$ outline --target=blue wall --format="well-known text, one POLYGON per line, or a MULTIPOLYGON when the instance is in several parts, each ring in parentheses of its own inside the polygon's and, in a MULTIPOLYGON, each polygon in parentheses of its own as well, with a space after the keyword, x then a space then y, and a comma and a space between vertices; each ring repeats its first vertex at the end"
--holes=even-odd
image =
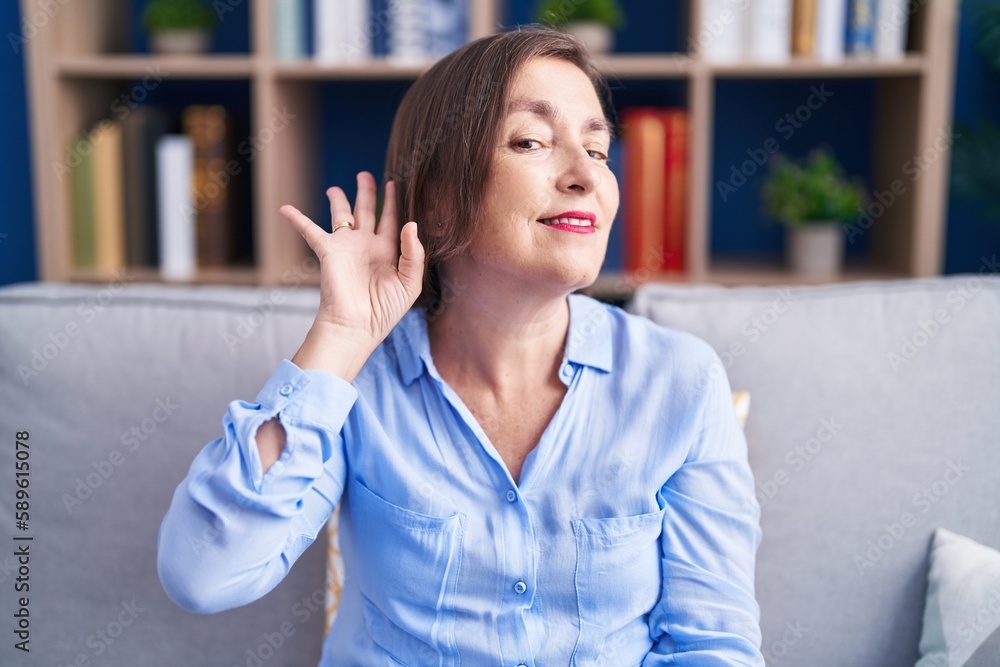
MULTIPOLYGON (((777 140, 782 150, 799 155, 818 143, 828 143, 850 172, 868 179, 867 146, 871 139, 869 122, 874 82, 834 79, 824 81, 720 82, 716 92, 717 107, 713 182, 728 180, 732 166, 747 159, 746 151, 761 146, 769 136, 777 140), (808 98, 812 86, 823 85, 835 94, 802 128, 789 135, 775 130, 776 121, 808 98)), ((36 279, 35 246, 23 54, 5 44, 0 79, 5 99, 0 111, 0 146, 6 159, 0 163, 0 209, 6 213, 0 228, 0 284, 36 279)), ((356 171, 367 168, 380 177, 384 160, 384 144, 370 138, 388 136, 392 112, 408 84, 390 81, 372 83, 352 82, 324 84, 322 98, 329 121, 320 140, 329 159, 322 167, 321 182, 342 184, 352 198, 356 171), (346 95, 353 105, 337 104, 346 95), (350 164, 340 158, 350 154, 350 164), (347 126, 352 132, 336 131, 347 126)), ((783 239, 779 229, 769 225, 759 210, 760 171, 729 197, 714 189, 711 243, 713 254, 778 254, 783 239)), ((956 125, 987 117, 1000 125, 1000 74, 989 70, 974 51, 972 18, 966 10, 960 24, 954 113, 956 125)), ((945 269, 947 273, 979 270, 982 255, 1000 251, 1000 221, 987 222, 982 206, 950 198, 945 269)), ((622 0, 626 15, 634 17, 617 34, 621 51, 670 51, 682 49, 684 18, 677 8, 680 3, 650 3, 639 0, 622 0)), ((150 101, 217 101, 245 110, 249 103, 249 86, 238 84, 216 86, 198 82, 172 82, 156 92, 150 101)), ((684 84, 627 81, 613 82, 616 108, 634 104, 682 105, 685 95, 684 84)), ((219 26, 214 51, 245 52, 248 47, 247 3, 241 3, 219 26)), ((532 22, 535 0, 508 0, 508 24, 532 22)), ((0 35, 20 32, 17 2, 0 3, 0 35)), ((137 29, 133 48, 145 51, 145 43, 137 29)), ((316 201, 320 211, 327 207, 321 192, 316 201)), ((849 253, 863 253, 864 245, 849 248, 849 253)), ((136 3, 136 17, 145 2, 136 3)))
POLYGON ((4 213, 0 227, 0 284, 32 280, 36 279, 35 243, 30 168, 29 128, 27 118, 25 76, 23 54, 12 47, 6 36, 11 32, 20 34, 18 2, 2 2, 0 6, 0 35, 4 35, 3 44, 0 48, 0 88, 4 100, 0 108, 0 167, 0 210, 4 213))
MULTIPOLYGON (((954 123, 960 129, 963 124, 973 124, 982 119, 988 119, 995 125, 1000 126, 1000 72, 989 69, 981 57, 975 52, 974 39, 975 14, 967 9, 963 14, 960 26, 955 84, 954 123)), ((977 271, 982 263, 980 258, 1000 251, 1000 220, 987 218, 984 206, 963 201, 952 194, 949 199, 947 238, 944 269, 946 273, 977 271)), ((966 0, 966 5, 976 6, 966 0)))

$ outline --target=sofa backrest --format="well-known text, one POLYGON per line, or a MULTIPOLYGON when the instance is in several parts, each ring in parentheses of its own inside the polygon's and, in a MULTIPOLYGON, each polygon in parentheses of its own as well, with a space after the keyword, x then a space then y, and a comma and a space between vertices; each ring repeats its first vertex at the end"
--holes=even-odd
POLYGON ((695 286, 680 284, 648 284, 640 287, 628 309, 666 325, 690 331, 713 345, 727 369, 733 390, 750 390, 751 402, 746 432, 762 514, 763 541, 758 554, 757 596, 761 606, 764 653, 769 665, 910 667, 917 660, 926 585, 926 561, 931 534, 938 525, 1000 549, 1000 279, 994 259, 978 273, 937 278, 862 282, 795 288, 695 286))
MULTIPOLYGON (((691 331, 713 344, 726 364, 733 389, 753 392, 747 432, 763 513, 764 538, 757 563, 765 651, 771 665, 913 665, 919 636, 929 535, 938 524, 1000 548, 1000 290, 996 281, 957 275, 941 279, 801 288, 723 288, 683 285, 650 285, 640 290, 631 308, 662 323, 691 331)), ((101 285, 22 284, 0 288, 0 418, 7 440, 0 453, 0 539, 31 535, 29 608, 32 664, 71 664, 83 656, 92 664, 132 666, 140 655, 145 664, 236 665, 316 665, 322 640, 325 533, 303 554, 284 581, 258 602, 210 617, 187 613, 165 598, 156 573, 156 534, 174 489, 201 447, 221 434, 221 419, 230 400, 251 400, 281 359, 294 354, 312 321, 319 298, 316 289, 149 285, 124 282, 101 285), (30 517, 27 531, 15 530, 15 432, 30 433, 30 517)), ((12 593, 18 567, 11 548, 0 553, 0 615, 11 620, 20 606, 12 593)), ((25 664, 9 640, 0 645, 0 664, 25 664)))
POLYGON ((319 290, 131 284, 127 281, 102 285, 21 284, 0 289, 0 421, 4 429, 0 457, 0 588, 0 612, 5 630, 0 652, 1 665, 163 665, 264 666, 318 664, 321 652, 325 566, 325 532, 305 551, 284 581, 264 597, 248 606, 204 617, 184 611, 165 597, 156 572, 156 542, 159 526, 174 491, 201 447, 222 435, 222 419, 230 400, 252 400, 282 358, 293 356, 314 318, 319 290), (30 655, 14 650, 10 627, 18 606, 13 590, 17 567, 11 533, 34 537, 30 543, 30 655), (26 532, 15 529, 15 431, 29 432, 30 516, 26 532))

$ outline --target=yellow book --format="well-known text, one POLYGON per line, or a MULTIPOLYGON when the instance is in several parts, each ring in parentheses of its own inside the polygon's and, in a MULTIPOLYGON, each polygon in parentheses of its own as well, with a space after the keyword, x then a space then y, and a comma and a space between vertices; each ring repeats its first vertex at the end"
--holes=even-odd
POLYGON ((95 235, 95 268, 100 272, 112 273, 125 267, 123 168, 122 130, 121 121, 105 121, 100 123, 92 134, 95 235))
POLYGON ((816 0, 793 0, 792 54, 802 56, 813 57, 815 53, 816 0))

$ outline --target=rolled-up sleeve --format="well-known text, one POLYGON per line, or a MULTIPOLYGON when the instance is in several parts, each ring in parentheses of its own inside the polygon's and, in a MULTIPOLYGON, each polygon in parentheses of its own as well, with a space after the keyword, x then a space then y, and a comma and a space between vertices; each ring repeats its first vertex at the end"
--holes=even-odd
POLYGON ((342 496, 347 473, 342 430, 358 395, 356 388, 345 380, 321 371, 302 369, 285 358, 252 402, 232 400, 222 420, 223 436, 207 444, 197 455, 183 481, 178 485, 158 533, 158 572, 165 591, 174 602, 193 613, 212 613, 244 605, 263 596, 280 582, 303 551, 311 544, 342 496), (284 429, 287 441, 278 460, 263 474, 256 439, 258 427, 277 416, 284 429))
POLYGON ((642 663, 643 667, 682 665, 705 667, 741 665, 763 667, 764 661, 760 651, 759 607, 754 594, 755 556, 761 540, 760 507, 753 498, 754 480, 748 463, 746 438, 734 412, 729 382, 717 357, 705 373, 707 380, 701 429, 684 463, 661 488, 662 501, 666 507, 661 538, 662 589, 660 599, 650 615, 649 624, 654 646, 642 663))

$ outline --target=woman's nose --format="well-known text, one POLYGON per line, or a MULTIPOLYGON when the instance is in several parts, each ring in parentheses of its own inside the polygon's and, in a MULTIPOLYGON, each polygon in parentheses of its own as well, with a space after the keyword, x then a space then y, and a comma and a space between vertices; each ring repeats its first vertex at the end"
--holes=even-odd
POLYGON ((589 151, 582 147, 564 148, 561 163, 561 172, 558 178, 558 185, 561 190, 583 193, 593 192, 599 186, 602 175, 596 160, 589 155, 589 151))

